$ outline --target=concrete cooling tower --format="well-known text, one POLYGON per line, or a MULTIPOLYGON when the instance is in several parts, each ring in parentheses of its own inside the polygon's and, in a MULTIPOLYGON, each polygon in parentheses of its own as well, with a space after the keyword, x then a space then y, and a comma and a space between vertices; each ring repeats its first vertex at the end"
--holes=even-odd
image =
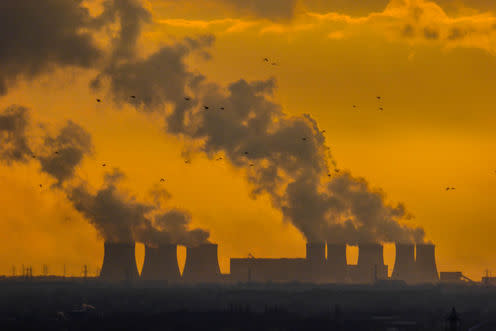
POLYGON ((347 281, 347 265, 346 248, 346 244, 341 244, 331 243, 327 242, 327 259, 326 263, 327 275, 327 279, 332 282, 341 283, 347 281))
POLYGON ((153 247, 145 246, 145 258, 141 275, 141 280, 146 281, 178 282, 181 279, 178 265, 177 254, 177 245, 171 245, 161 245, 158 247, 153 247))
POLYGON ((396 252, 395 263, 391 279, 398 280, 402 280, 407 283, 411 283, 415 282, 416 277, 415 258, 415 248, 414 244, 406 244, 396 243, 396 252))
POLYGON ((308 265, 306 272, 308 273, 307 280, 313 282, 321 282, 325 281, 325 242, 317 242, 315 243, 306 243, 306 260, 308 265))
POLYGON ((103 264, 101 269, 100 278, 105 281, 113 282, 124 281, 137 280, 139 276, 135 258, 135 243, 115 243, 105 242, 104 247, 104 257, 103 264))
POLYGON ((387 268, 384 264, 383 253, 383 247, 381 244, 373 243, 367 244, 359 244, 359 250, 358 263, 354 274, 353 281, 363 283, 369 283, 374 281, 378 279, 387 279, 387 268))
POLYGON ((183 273, 183 279, 185 282, 200 283, 206 283, 217 282, 221 280, 221 274, 218 262, 218 246, 215 244, 204 244, 194 247, 187 247, 185 267, 183 273))
POLYGON ((416 244, 416 260, 415 264, 416 268, 416 281, 420 283, 433 283, 439 281, 439 277, 436 264, 435 257, 435 246, 431 244, 416 244))

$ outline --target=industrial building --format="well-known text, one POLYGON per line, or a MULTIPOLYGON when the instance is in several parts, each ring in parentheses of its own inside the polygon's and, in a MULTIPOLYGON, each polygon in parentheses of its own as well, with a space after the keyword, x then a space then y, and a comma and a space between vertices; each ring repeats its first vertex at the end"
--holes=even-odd
MULTIPOLYGON (((326 254, 326 244, 322 242, 306 244, 306 258, 281 258, 277 259, 261 258, 231 258, 230 263, 231 274, 222 276, 219 266, 218 257, 218 245, 209 243, 187 248, 185 265, 182 275, 179 269, 177 257, 177 245, 162 245, 158 247, 145 246, 145 259, 140 279, 134 253, 134 243, 105 243, 104 260, 100 275, 102 280, 110 282, 137 280, 170 283, 182 282, 187 283, 246 282, 298 282, 321 283, 347 283, 368 284, 388 279, 388 266, 384 264, 383 245, 376 243, 367 243, 359 244, 358 264, 354 265, 347 264, 346 251, 347 245, 343 243, 327 243, 327 258, 326 254)), ((406 284, 434 283, 439 281, 435 258, 435 246, 431 244, 412 244, 396 243, 396 257, 391 279, 405 282, 406 284)))

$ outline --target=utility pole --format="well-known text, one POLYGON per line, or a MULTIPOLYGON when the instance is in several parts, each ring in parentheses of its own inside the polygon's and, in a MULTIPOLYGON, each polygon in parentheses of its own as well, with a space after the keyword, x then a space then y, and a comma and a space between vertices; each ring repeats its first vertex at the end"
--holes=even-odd
POLYGON ((88 271, 88 269, 86 263, 83 267, 83 273, 85 281, 87 279, 88 271))
POLYGON ((15 277, 16 277, 16 268, 14 264, 12 267, 12 276, 15 277))

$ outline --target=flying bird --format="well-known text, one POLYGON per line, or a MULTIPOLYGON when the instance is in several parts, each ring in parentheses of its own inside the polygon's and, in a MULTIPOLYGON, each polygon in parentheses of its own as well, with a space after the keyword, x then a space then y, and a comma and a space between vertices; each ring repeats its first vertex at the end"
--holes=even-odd
POLYGON ((100 103, 101 101, 101 99, 96 99, 97 103, 100 103))
POLYGON ((186 160, 184 161, 186 164, 190 164, 192 162, 190 160, 186 160))
POLYGON ((106 164, 104 163, 103 162, 102 167, 106 167, 106 164))
POLYGON ((243 153, 246 155, 250 154, 246 151, 243 153))
POLYGON ((383 107, 379 107, 379 111, 383 111, 383 107))
POLYGON ((277 66, 278 64, 274 62, 270 64, 273 66, 277 66))
POLYGON ((264 58, 264 62, 269 62, 269 59, 268 58, 264 58))
POLYGON ((381 96, 379 96, 375 97, 379 100, 381 100, 381 96))
POLYGON ((255 166, 252 162, 250 165, 250 167, 254 167, 255 166))
POLYGON ((328 176, 329 177, 333 176, 329 173, 328 176))
POLYGON ((41 184, 39 184, 40 189, 43 185, 41 184))
POLYGON ((304 141, 306 141, 308 139, 305 137, 301 139, 304 141))
POLYGON ((203 106, 203 107, 204 110, 208 110, 210 108, 207 106, 203 106))
POLYGON ((341 171, 338 169, 333 170, 337 173, 339 173, 341 171))
POLYGON ((224 158, 220 157, 216 159, 216 161, 223 160, 223 159, 224 158))
POLYGON ((184 97, 184 100, 189 101, 192 99, 189 97, 184 97))
POLYGON ((137 98, 135 97, 137 96, 133 95, 131 96, 130 97, 130 98, 135 99, 137 98))
POLYGON ((326 133, 326 130, 322 130, 322 133, 326 133))
POLYGON ((165 180, 166 179, 162 178, 161 177, 160 182, 165 182, 165 180))
POLYGON ((221 110, 222 110, 226 109, 223 107, 218 108, 221 110))
POLYGON ((55 151, 55 154, 59 154, 59 151, 55 151))

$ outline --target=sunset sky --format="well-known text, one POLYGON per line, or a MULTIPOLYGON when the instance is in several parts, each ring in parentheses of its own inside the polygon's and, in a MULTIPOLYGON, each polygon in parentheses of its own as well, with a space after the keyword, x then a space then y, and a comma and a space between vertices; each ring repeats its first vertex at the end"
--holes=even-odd
MULTIPOLYGON (((427 240, 436 244, 438 271, 461 271, 478 281, 486 269, 496 271, 495 219, 496 211, 496 97, 495 93, 496 61, 496 2, 491 0, 211 0, 115 0, 141 5, 151 14, 138 36, 137 59, 145 59, 164 46, 179 44, 186 40, 208 40, 207 45, 185 56, 188 70, 224 87, 241 79, 248 81, 275 79, 276 87, 271 100, 289 115, 309 114, 325 132, 326 143, 339 169, 366 179, 372 188, 383 190, 389 203, 403 203, 413 218, 406 223, 424 228, 427 240)), ((59 47, 36 40, 34 48, 19 46, 25 38, 17 35, 33 33, 28 28, 19 31, 19 21, 9 31, 0 23, 0 71, 13 73, 0 78, 0 112, 14 104, 30 108, 33 129, 29 135, 36 141, 39 128, 36 123, 44 123, 43 130, 54 131, 70 119, 91 133, 94 151, 77 167, 77 177, 96 187, 100 187, 107 168, 119 168, 126 176, 121 184, 122 190, 140 201, 151 201, 150 191, 159 187, 171 193, 166 206, 190 211, 193 226, 210 231, 210 240, 219 244, 219 261, 222 272, 229 272, 229 257, 304 257, 305 237, 273 207, 268 194, 253 195, 246 168, 233 165, 223 154, 187 153, 198 143, 166 131, 161 111, 148 111, 126 100, 120 102, 106 85, 97 91, 90 86, 111 55, 90 65, 48 55, 42 70, 34 70, 36 61, 19 56, 15 52, 31 52, 32 58, 38 57, 38 49, 59 47)), ((36 161, 0 163, 0 274, 11 274, 13 265, 20 272, 22 264, 33 266, 33 273, 40 273, 44 263, 51 273, 61 274, 65 263, 68 273, 79 275, 85 263, 93 274, 102 263, 103 239, 81 213, 77 212, 52 178, 41 172, 36 161)), ((49 24, 55 14, 50 8, 63 0, 50 0, 36 10, 0 4, 0 10, 11 10, 28 22, 32 14, 47 18, 40 21, 49 24)), ((90 33, 97 48, 109 54, 117 23, 90 33)), ((97 17, 103 9, 101 0, 89 0, 73 5, 88 8, 90 17, 97 17)), ((385 259, 391 271, 394 263, 394 245, 386 244, 385 259)), ((350 248, 348 263, 356 263, 357 248, 350 248)), ((137 249, 138 268, 143 262, 143 247, 140 243, 137 249)), ((184 250, 180 248, 180 261, 184 262, 184 250)), ((173 66, 165 61, 159 67, 173 66)))

